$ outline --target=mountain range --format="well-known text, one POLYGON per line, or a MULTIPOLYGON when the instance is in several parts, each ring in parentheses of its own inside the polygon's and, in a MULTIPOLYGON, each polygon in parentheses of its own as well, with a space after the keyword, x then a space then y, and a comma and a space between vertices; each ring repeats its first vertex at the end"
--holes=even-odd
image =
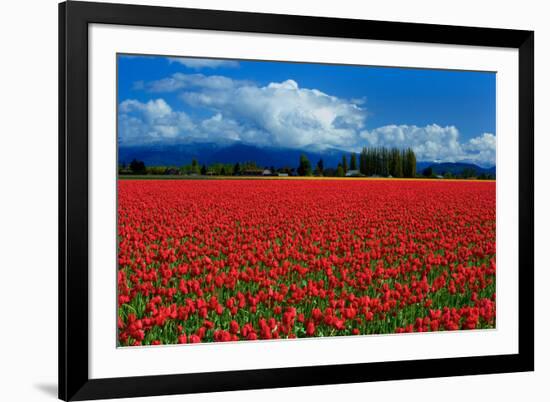
MULTIPOLYGON (((146 166, 180 166, 190 164, 193 159, 197 159, 199 164, 230 163, 254 161, 261 167, 298 167, 300 155, 305 154, 314 168, 319 159, 323 159, 325 168, 337 166, 342 160, 343 155, 349 156, 349 152, 334 148, 326 149, 322 151, 305 151, 296 149, 267 147, 258 147, 240 143, 226 144, 204 143, 191 143, 187 144, 172 144, 133 146, 118 145, 118 162, 128 164, 133 159, 144 161, 146 166)), ((454 175, 460 174, 466 169, 473 169, 478 175, 483 173, 495 175, 496 167, 485 168, 472 163, 456 162, 437 163, 426 161, 418 161, 417 166, 417 172, 421 173, 426 167, 432 167, 434 174, 443 175, 448 172, 454 175)))
POLYGON ((434 174, 439 175, 443 175, 446 173, 450 173, 453 175, 459 175, 463 173, 465 169, 470 169, 475 171, 477 175, 483 174, 496 175, 496 166, 485 168, 472 163, 456 162, 446 162, 442 163, 426 162, 418 162, 416 168, 417 168, 417 172, 421 174, 424 169, 431 167, 434 174))
POLYGON ((189 144, 134 146, 119 146, 118 155, 119 163, 129 163, 133 158, 144 161, 147 166, 179 166, 190 164, 193 159, 197 159, 199 164, 228 163, 254 161, 261 167, 294 167, 298 166, 300 155, 305 154, 314 166, 321 157, 325 167, 336 167, 342 159, 342 155, 350 153, 336 149, 326 149, 321 152, 304 151, 295 149, 267 147, 257 147, 243 144, 221 145, 209 143, 194 143, 189 144))

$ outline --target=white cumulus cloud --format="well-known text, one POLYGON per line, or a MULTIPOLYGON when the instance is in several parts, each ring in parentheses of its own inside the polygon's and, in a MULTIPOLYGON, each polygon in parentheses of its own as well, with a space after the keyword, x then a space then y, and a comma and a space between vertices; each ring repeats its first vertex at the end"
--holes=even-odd
POLYGON ((222 91, 211 88, 198 92, 185 92, 180 96, 185 102, 194 107, 206 108, 240 122, 246 131, 243 135, 243 140, 255 140, 265 145, 295 148, 311 147, 317 149, 332 147, 348 148, 354 145, 358 137, 358 130, 365 126, 366 111, 357 105, 314 89, 300 88, 295 81, 290 79, 283 82, 270 84, 262 87, 250 84, 239 84, 222 91), (261 138, 247 138, 251 132, 261 138))
POLYGON ((191 120, 187 114, 181 111, 175 111, 162 99, 149 100, 146 104, 136 100, 129 99, 120 103, 119 108, 119 141, 123 144, 132 145, 163 141, 164 140, 174 140, 189 132, 195 131, 195 125, 191 120))
POLYGON ((141 102, 131 99, 123 101, 119 106, 119 136, 121 143, 134 144, 161 141, 185 142, 190 141, 204 142, 237 141, 253 145, 315 150, 333 148, 358 152, 363 146, 412 147, 419 161, 468 161, 487 166, 496 163, 496 136, 491 133, 483 133, 477 137, 463 141, 457 126, 432 124, 424 126, 408 125, 388 125, 372 129, 366 129, 367 111, 363 102, 336 97, 315 89, 303 88, 294 80, 290 79, 261 86, 248 81, 241 81, 218 75, 188 74, 176 73, 169 77, 155 81, 142 83, 137 87, 152 93, 164 93, 177 92, 179 98, 190 107, 209 113, 209 118, 192 118, 183 111, 175 110, 162 98, 141 102))
POLYGON ((453 126, 440 126, 436 124, 420 127, 413 125, 389 125, 361 132, 361 136, 365 141, 367 146, 410 147, 414 150, 418 160, 425 161, 442 161, 449 162, 466 161, 490 165, 495 164, 496 152, 496 135, 489 133, 485 133, 478 137, 473 138, 465 143, 461 142, 459 130, 453 126))

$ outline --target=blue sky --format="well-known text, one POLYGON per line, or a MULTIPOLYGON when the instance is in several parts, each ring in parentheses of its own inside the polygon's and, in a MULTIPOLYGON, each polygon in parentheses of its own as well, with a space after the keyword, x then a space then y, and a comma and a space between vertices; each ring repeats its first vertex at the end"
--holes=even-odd
POLYGON ((137 145, 199 142, 232 143, 236 141, 262 147, 279 147, 312 150, 335 148, 357 152, 364 146, 412 147, 417 154, 417 159, 425 161, 465 161, 487 166, 495 164, 496 136, 496 77, 494 73, 277 62, 224 60, 121 55, 118 59, 119 144, 128 146, 137 145))

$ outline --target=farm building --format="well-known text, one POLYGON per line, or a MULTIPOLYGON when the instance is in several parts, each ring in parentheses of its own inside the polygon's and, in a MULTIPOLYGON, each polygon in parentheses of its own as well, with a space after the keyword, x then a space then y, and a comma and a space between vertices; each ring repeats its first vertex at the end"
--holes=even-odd
POLYGON ((264 169, 256 168, 250 168, 243 170, 241 173, 241 175, 246 176, 262 176, 264 171, 264 169))
POLYGON ((180 173, 180 171, 178 169, 174 168, 169 168, 165 170, 165 175, 179 175, 180 173))
POLYGON ((356 177, 363 176, 360 172, 359 170, 348 170, 345 174, 346 177, 356 177))

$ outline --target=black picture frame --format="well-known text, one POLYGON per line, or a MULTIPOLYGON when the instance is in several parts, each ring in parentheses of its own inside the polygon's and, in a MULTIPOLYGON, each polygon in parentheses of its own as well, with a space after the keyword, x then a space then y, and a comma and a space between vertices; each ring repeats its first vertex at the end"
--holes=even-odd
POLYGON ((530 31, 329 18, 222 11, 70 1, 59 5, 59 398, 65 400, 80 400, 283 387, 513 372, 534 371, 534 32, 530 31), (519 258, 518 262, 519 288, 519 345, 517 354, 320 366, 118 378, 90 379, 88 373, 88 250, 88 29, 90 23, 156 27, 187 28, 207 30, 313 36, 514 48, 519 50, 519 258))

